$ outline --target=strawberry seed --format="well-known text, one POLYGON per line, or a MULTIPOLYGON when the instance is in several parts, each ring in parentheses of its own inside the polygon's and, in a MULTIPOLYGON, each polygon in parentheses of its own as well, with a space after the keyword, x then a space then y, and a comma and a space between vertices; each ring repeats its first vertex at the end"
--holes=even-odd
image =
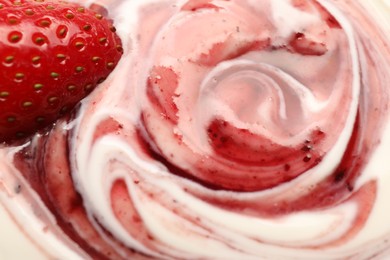
POLYGON ((76 66, 75 70, 77 73, 81 73, 80 72, 84 71, 85 68, 82 66, 76 66))
POLYGON ((25 9, 25 14, 29 16, 31 16, 35 14, 35 12, 31 9, 27 9, 26 11, 25 9))
POLYGON ((65 60, 66 59, 66 55, 61 53, 60 53, 55 56, 61 61, 65 60))
POLYGON ((101 60, 101 58, 97 56, 93 56, 95 57, 92 57, 92 61, 95 63, 96 63, 101 60))
POLYGON ((65 38, 68 32, 68 27, 64 25, 59 25, 61 26, 58 26, 56 33, 58 38, 65 38))
POLYGON ((117 45, 116 48, 118 52, 123 53, 123 47, 121 45, 117 45))
POLYGON ((16 135, 17 138, 21 138, 25 136, 26 134, 23 132, 17 132, 16 135))
POLYGON ((115 62, 108 62, 106 65, 107 69, 113 69, 115 64, 113 63, 115 62))
POLYGON ((69 19, 73 19, 75 17, 74 14, 70 13, 66 13, 65 16, 65 17, 69 19))
POLYGON ((16 25, 16 24, 20 23, 19 19, 15 17, 9 17, 8 20, 8 24, 12 25, 16 25))
POLYGON ((0 98, 6 98, 10 95, 9 92, 5 91, 1 91, 3 92, 0 92, 0 98))
POLYGON ((40 56, 34 56, 32 59, 32 63, 34 64, 38 64, 40 62, 41 58, 40 56))
POLYGON ((83 29, 86 31, 88 31, 92 29, 92 26, 89 24, 87 24, 83 26, 83 29))
POLYGON ((69 108, 67 106, 63 106, 60 110, 60 114, 66 114, 64 113, 68 112, 69 108))
POLYGON ((25 108, 31 107, 33 104, 31 101, 26 101, 22 103, 22 106, 25 108))
POLYGON ((16 117, 12 116, 8 116, 7 118, 7 122, 12 123, 16 121, 16 117))
POLYGON ((79 50, 83 49, 83 48, 85 45, 83 42, 79 41, 78 40, 75 44, 75 47, 79 50))
POLYGON ((101 44, 105 44, 107 42, 107 38, 106 37, 103 37, 99 38, 99 43, 101 44))
POLYGON ((15 79, 17 80, 21 80, 25 77, 24 73, 19 73, 21 72, 15 74, 15 79))
POLYGON ((93 86, 92 84, 87 84, 84 88, 84 89, 86 92, 90 92, 92 90, 93 86))
POLYGON ((41 46, 46 43, 48 43, 48 40, 46 36, 42 33, 34 33, 32 37, 33 42, 38 45, 41 46))
POLYGON ((45 18, 40 20, 36 23, 41 27, 49 27, 51 24, 51 20, 47 18, 45 18))
POLYGON ((9 56, 5 57, 5 62, 8 63, 8 64, 13 62, 14 60, 14 56, 9 56))
POLYGON ((38 45, 43 45, 45 43, 45 39, 42 37, 36 37, 34 40, 34 42, 38 45))
POLYGON ((72 92, 73 91, 77 88, 76 87, 75 85, 68 85, 67 87, 68 91, 72 92))
POLYGON ((50 75, 51 77, 55 79, 59 78, 59 73, 55 72, 51 72, 50 75))
POLYGON ((10 33, 8 37, 8 39, 11 43, 15 43, 19 42, 22 38, 22 33, 21 33, 17 31, 14 31, 10 33))
POLYGON ((54 96, 48 98, 48 103, 52 105, 58 101, 60 99, 58 97, 54 96))
POLYGON ((35 120, 36 122, 40 124, 44 122, 45 120, 45 118, 43 117, 37 117, 35 120))
POLYGON ((41 90, 43 88, 43 84, 37 83, 35 84, 33 85, 35 86, 33 86, 35 90, 41 90))

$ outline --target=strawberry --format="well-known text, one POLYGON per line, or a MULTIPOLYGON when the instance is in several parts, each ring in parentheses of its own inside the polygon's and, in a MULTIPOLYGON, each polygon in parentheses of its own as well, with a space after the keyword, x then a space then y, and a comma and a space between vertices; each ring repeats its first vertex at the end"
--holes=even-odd
POLYGON ((116 34, 112 22, 100 14, 76 4, 61 1, 43 0, 0 0, 0 142, 7 142, 18 138, 27 136, 53 124, 60 117, 66 114, 74 108, 77 103, 87 95, 110 74, 117 64, 123 52, 120 38, 116 34))

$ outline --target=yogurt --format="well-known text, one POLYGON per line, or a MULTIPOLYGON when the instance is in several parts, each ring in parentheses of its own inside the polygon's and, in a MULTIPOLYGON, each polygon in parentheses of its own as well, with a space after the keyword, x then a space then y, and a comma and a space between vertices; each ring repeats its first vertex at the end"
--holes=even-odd
MULTIPOLYGON (((73 113, 71 119, 59 121, 46 135, 37 135, 21 146, 0 148, 0 202, 3 221, 12 234, 1 234, 2 244, 23 244, 38 259, 333 259, 385 259, 390 256, 390 209, 386 199, 390 197, 390 167, 387 162, 390 147, 389 110, 390 61, 388 5, 385 1, 275 0, 257 0, 123 1, 93 3, 106 9, 113 20, 124 45, 124 54, 116 69, 73 113)), ((4 259, 21 258, 19 250, 3 251, 4 259)))

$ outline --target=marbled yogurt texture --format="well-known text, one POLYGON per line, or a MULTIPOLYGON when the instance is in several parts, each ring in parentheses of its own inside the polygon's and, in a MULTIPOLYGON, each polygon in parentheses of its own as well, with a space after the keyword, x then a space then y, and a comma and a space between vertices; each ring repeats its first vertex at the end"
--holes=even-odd
POLYGON ((390 13, 385 1, 313 0, 154 0, 109 0, 100 2, 80 1, 85 5, 103 6, 113 20, 124 45, 124 56, 113 73, 70 117, 57 123, 49 133, 34 136, 24 145, 0 147, 0 203, 12 217, 43 259, 245 259, 390 259, 390 116, 389 112, 390 64, 390 13))

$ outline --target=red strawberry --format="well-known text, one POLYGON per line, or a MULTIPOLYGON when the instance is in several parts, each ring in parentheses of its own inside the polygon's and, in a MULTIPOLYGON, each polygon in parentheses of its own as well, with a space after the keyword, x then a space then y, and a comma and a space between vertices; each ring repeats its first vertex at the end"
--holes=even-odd
POLYGON ((51 124, 57 119, 68 112, 98 84, 105 79, 116 66, 123 52, 120 39, 116 34, 112 23, 100 14, 76 4, 59 1, 43 0, 0 0, 0 142, 4 142, 28 135, 51 124))

